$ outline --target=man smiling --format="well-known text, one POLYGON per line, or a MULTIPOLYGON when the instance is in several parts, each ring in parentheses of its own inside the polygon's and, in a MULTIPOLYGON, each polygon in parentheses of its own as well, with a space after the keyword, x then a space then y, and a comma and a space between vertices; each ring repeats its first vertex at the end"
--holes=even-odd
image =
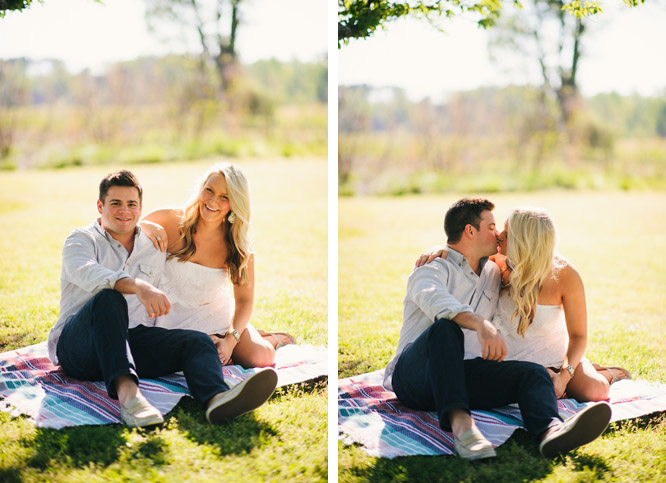
POLYGON ((61 365, 66 374, 74 378, 91 381, 104 380, 109 396, 120 401, 121 419, 129 426, 149 426, 163 422, 162 414, 142 396, 138 386, 139 377, 155 378, 183 370, 191 395, 207 408, 206 416, 210 422, 217 423, 254 409, 266 401, 276 387, 277 375, 273 369, 262 369, 230 389, 224 380, 217 350, 209 335, 196 331, 148 327, 131 322, 144 320, 142 310, 152 318, 167 314, 171 305, 166 295, 156 287, 164 269, 165 253, 159 251, 137 225, 141 214, 143 188, 129 170, 108 174, 100 183, 97 207, 100 217, 88 226, 74 230, 67 238, 63 250, 61 285, 60 317, 50 332, 48 342, 49 356, 53 363, 61 365))

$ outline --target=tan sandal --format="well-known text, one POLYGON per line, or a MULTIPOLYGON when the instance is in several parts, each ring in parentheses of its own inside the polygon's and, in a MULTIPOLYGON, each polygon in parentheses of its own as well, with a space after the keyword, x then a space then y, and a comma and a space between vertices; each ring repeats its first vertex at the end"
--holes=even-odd
POLYGON ((611 385, 618 381, 628 379, 632 379, 632 375, 627 369, 617 366, 602 366, 598 364, 592 364, 598 373, 599 372, 607 371, 611 374, 611 379, 609 382, 611 385), (616 371, 624 375, 626 377, 618 377, 616 371))
POLYGON ((268 332, 258 329, 257 330, 261 337, 267 338, 271 337, 276 341, 273 345, 276 350, 286 345, 295 344, 298 342, 292 335, 285 332, 268 332), (282 336, 287 338, 289 342, 284 342, 277 336, 282 336))

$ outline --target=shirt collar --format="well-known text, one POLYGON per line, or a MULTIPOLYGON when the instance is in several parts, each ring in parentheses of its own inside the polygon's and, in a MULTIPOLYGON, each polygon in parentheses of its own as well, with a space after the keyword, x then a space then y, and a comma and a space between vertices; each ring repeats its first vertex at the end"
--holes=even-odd
MULTIPOLYGON (((101 226, 100 219, 101 218, 97 218, 93 224, 93 227, 97 232, 108 240, 115 239, 101 226)), ((139 238, 139 236, 142 232, 141 228, 138 223, 135 228, 135 240, 139 238)))
MULTIPOLYGON (((447 246, 447 259, 449 259, 456 264, 460 266, 464 264, 469 266, 469 262, 467 258, 461 253, 457 251, 449 246, 447 246)), ((480 259, 479 264, 480 269, 479 274, 483 269, 488 260, 488 256, 480 259)))

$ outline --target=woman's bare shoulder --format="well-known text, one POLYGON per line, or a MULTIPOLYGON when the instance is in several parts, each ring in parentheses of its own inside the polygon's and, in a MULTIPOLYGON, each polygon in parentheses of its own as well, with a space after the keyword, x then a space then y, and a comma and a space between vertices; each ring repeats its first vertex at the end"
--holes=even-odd
POLYGON ((553 272, 554 276, 562 287, 576 287, 582 285, 582 279, 576 267, 566 258, 558 256, 557 260, 557 264, 553 272))
POLYGON ((144 219, 160 224, 166 229, 179 226, 183 216, 183 208, 176 208, 166 207, 156 210, 155 210, 145 216, 144 219))

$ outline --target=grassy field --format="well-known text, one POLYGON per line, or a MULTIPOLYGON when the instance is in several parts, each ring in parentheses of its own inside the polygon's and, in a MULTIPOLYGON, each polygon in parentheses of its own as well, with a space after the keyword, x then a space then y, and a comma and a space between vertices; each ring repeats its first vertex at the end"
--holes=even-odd
MULTIPOLYGON (((323 481, 327 474, 327 389, 325 381, 281 389, 260 409, 217 428, 208 424, 199 405, 187 397, 166 417, 166 425, 154 430, 131 430, 119 425, 85 426, 59 430, 37 429, 28 420, 0 413, 0 481, 198 481, 323 481)), ((256 292, 253 322, 257 328, 288 331, 305 343, 327 345, 327 169, 325 160, 278 160, 237 162, 250 180, 252 190, 256 269, 256 292)), ((95 204, 99 179, 117 166, 52 171, 0 172, 0 272, 0 351, 10 350, 45 340, 58 315, 60 255, 63 240, 72 229, 90 223, 97 215, 95 204)), ((196 162, 132 167, 144 185, 144 213, 165 205, 181 205, 187 198, 197 179, 214 160, 196 162)))
MULTIPOLYGON (((490 196, 496 205, 495 218, 501 225, 512 209, 521 204, 548 208, 560 230, 560 250, 579 270, 585 283, 588 308, 589 341, 586 355, 595 362, 625 366, 637 378, 666 383, 666 290, 666 259, 662 253, 666 247, 666 193, 578 193, 557 191, 522 194, 500 194, 490 196)), ((348 198, 339 200, 339 378, 383 368, 393 355, 399 337, 406 280, 418 255, 435 244, 445 244, 442 222, 446 210, 458 195, 389 198, 348 198)), ((520 431, 498 449, 498 458, 482 463, 468 463, 453 457, 409 457, 390 460, 371 457, 358 447, 339 444, 339 481, 460 481, 471 482, 562 481, 666 481, 666 417, 662 416, 614 425, 598 440, 564 457, 552 461, 540 458, 535 442, 527 433, 520 431)))

